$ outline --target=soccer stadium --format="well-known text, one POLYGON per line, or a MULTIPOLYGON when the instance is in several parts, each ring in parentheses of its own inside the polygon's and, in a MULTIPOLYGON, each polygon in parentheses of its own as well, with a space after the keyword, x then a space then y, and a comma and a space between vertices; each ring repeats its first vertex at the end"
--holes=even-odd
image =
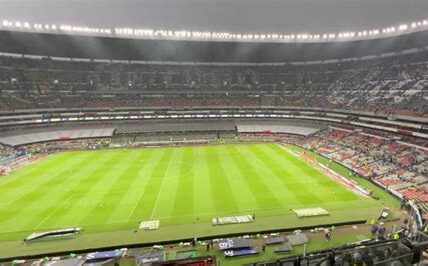
POLYGON ((156 25, 128 26, 93 26, 56 20, 44 21, 9 17, 0 21, 0 265, 187 265, 191 266, 230 265, 428 265, 428 19, 412 17, 386 25, 342 31, 312 30, 296 34, 285 28, 281 31, 244 31, 205 30, 163 28, 156 25))

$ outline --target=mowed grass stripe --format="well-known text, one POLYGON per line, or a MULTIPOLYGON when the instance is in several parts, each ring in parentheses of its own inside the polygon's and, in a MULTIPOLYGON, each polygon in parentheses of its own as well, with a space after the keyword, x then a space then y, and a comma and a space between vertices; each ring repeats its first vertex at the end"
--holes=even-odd
POLYGON ((93 189, 93 188, 98 182, 102 181, 102 178, 110 173, 107 171, 117 163, 117 152, 105 153, 101 151, 98 151, 99 156, 92 160, 83 167, 76 171, 82 173, 80 174, 73 173, 77 182, 70 188, 72 188, 68 193, 64 193, 60 201, 62 205, 56 212, 56 214, 49 217, 49 219, 44 222, 44 226, 51 226, 55 228, 63 226, 77 226, 81 225, 79 222, 89 210, 87 203, 92 202, 84 197, 93 189), (66 200, 72 201, 72 204, 63 205, 66 200))
POLYGON ((221 164, 223 164, 224 169, 227 169, 230 182, 234 188, 235 197, 239 199, 238 203, 241 210, 252 210, 258 207, 257 198, 256 200, 255 195, 251 190, 250 183, 251 181, 248 176, 244 176, 243 172, 241 170, 234 161, 233 156, 233 151, 230 146, 219 146, 216 148, 220 149, 222 156, 221 164))
POLYGON ((229 211, 233 211, 240 210, 235 197, 234 189, 229 182, 229 178, 223 166, 220 162, 220 156, 216 148, 217 147, 205 147, 206 157, 206 161, 208 164, 208 172, 210 183, 211 195, 216 211, 220 212, 229 211))
POLYGON ((54 174, 58 171, 56 167, 61 168, 57 162, 63 158, 70 155, 64 153, 63 154, 53 155, 46 161, 41 161, 40 164, 35 162, 27 167, 30 168, 22 168, 14 172, 10 176, 2 177, 0 183, 0 194, 5 195, 10 195, 12 199, 18 197, 23 194, 27 193, 27 188, 33 189, 35 185, 38 185, 46 180, 51 178, 51 173, 54 174))
POLYGON ((183 147, 173 147, 172 150, 172 154, 170 163, 166 166, 167 168, 165 174, 165 176, 160 185, 159 192, 157 196, 152 214, 149 216, 153 219, 161 217, 167 217, 172 215, 174 206, 173 202, 176 197, 177 190, 181 177, 179 174, 180 173, 180 169, 183 163, 184 149, 183 147))
MULTIPOLYGON (((300 171, 302 175, 306 175, 306 180, 314 182, 313 186, 317 191, 317 195, 322 198, 324 203, 325 202, 350 201, 359 199, 359 197, 353 193, 349 193, 348 189, 332 180, 328 177, 319 171, 319 170, 291 154, 289 153, 277 144, 267 146, 275 152, 269 154, 272 156, 278 156, 278 158, 284 158, 286 155, 290 162, 289 164, 292 169, 299 169, 295 171, 300 171)), ((290 188, 294 188, 300 184, 289 184, 290 188)))
POLYGON ((267 147, 276 154, 278 155, 278 157, 286 160, 290 163, 287 164, 294 170, 292 171, 297 171, 301 175, 307 176, 311 181, 326 180, 326 176, 322 175, 315 167, 309 165, 302 159, 298 158, 295 156, 287 152, 284 148, 277 144, 272 144, 265 147, 267 147))
POLYGON ((194 153, 195 159, 193 167, 195 176, 194 181, 194 210, 194 214, 205 213, 215 213, 215 207, 213 199, 216 197, 212 193, 214 192, 210 187, 209 163, 206 151, 207 147, 194 147, 194 153))
POLYGON ((79 224, 103 223, 107 224, 109 216, 113 213, 115 209, 119 207, 119 203, 125 192, 116 193, 117 189, 116 184, 121 182, 121 178, 129 179, 123 175, 126 170, 129 169, 131 164, 139 158, 139 153, 135 153, 129 154, 127 150, 121 152, 116 155, 117 161, 107 169, 106 168, 104 174, 99 177, 100 179, 98 183, 93 186, 82 201, 87 202, 91 202, 92 210, 89 208, 85 208, 87 212, 86 216, 79 221, 79 224), (90 193, 93 191, 102 191, 102 193, 90 193))
POLYGON ((147 220, 151 219, 151 215, 154 209, 155 201, 156 203, 158 193, 160 192, 161 184, 166 175, 167 169, 171 159, 173 150, 170 148, 159 150, 163 153, 161 157, 154 168, 148 173, 149 179, 145 186, 141 196, 136 205, 132 215, 131 216, 131 220, 136 221, 147 220))
MULTIPOLYGON (((69 168, 58 167, 57 172, 55 175, 50 176, 50 178, 29 190, 25 195, 17 199, 10 205, 6 208, 2 208, 1 213, 1 218, 2 230, 8 227, 6 221, 9 221, 13 228, 19 228, 20 231, 28 227, 22 228, 23 224, 28 224, 34 227, 39 219, 39 215, 44 215, 37 212, 38 209, 42 208, 43 212, 41 213, 46 213, 50 212, 52 206, 56 206, 68 197, 63 194, 59 194, 56 190, 62 191, 67 185, 69 186, 73 183, 65 183, 70 181, 69 177, 64 181, 65 178, 69 172, 69 168), (48 203, 43 204, 42 198, 48 198, 48 203), (32 219, 23 219, 30 216, 32 219), (50 194, 51 191, 55 191, 54 193, 50 194)), ((87 164, 87 160, 94 159, 98 154, 95 153, 91 154, 89 153, 82 156, 74 165, 79 168, 87 164)))
POLYGON ((253 145, 248 147, 251 152, 263 163, 263 168, 269 169, 270 171, 274 172, 277 177, 284 183, 298 183, 309 182, 304 178, 307 175, 300 171, 300 169, 291 168, 290 164, 292 164, 289 159, 289 155, 284 149, 281 154, 277 154, 273 153, 268 149, 272 146, 274 146, 277 144, 268 144, 266 145, 253 145))
MULTIPOLYGON (((278 186, 274 186, 274 190, 278 198, 281 198, 283 203, 288 205, 303 204, 321 204, 323 201, 318 193, 315 195, 309 191, 316 186, 316 181, 312 180, 312 177, 301 171, 298 168, 294 170, 294 175, 298 178, 292 177, 292 181, 301 180, 301 182, 295 183, 297 182, 287 183, 287 179, 282 179, 280 174, 277 175, 273 173, 275 166, 273 165, 269 165, 270 158, 266 158, 263 153, 256 149, 258 147, 262 150, 267 149, 267 147, 274 144, 263 145, 257 144, 255 145, 249 145, 241 148, 248 151, 246 151, 247 156, 251 159, 253 163, 258 169, 263 170, 266 176, 274 176, 277 178, 270 178, 270 182, 277 182, 278 186), (294 197, 292 199, 288 196, 294 197)), ((285 160, 286 157, 272 159, 276 161, 281 162, 288 167, 289 163, 285 160)), ((289 154, 285 151, 283 151, 287 157, 289 154)))
MULTIPOLYGON (((297 158, 293 155, 284 150, 281 146, 277 145, 271 147, 275 152, 271 153, 271 156, 277 156, 280 158, 286 154, 290 161, 290 165, 295 168, 301 164, 302 173, 308 176, 307 180, 312 180, 314 189, 316 189, 318 197, 322 198, 324 203, 331 202, 338 202, 343 201, 358 200, 359 197, 349 192, 346 188, 330 179, 330 178, 322 173, 317 169, 301 159, 297 158), (343 197, 343 194, 346 194, 346 197, 343 197)), ((288 184, 292 187, 298 186, 298 184, 288 184)))
MULTIPOLYGON (((260 174, 257 168, 255 168, 253 164, 249 162, 245 153, 242 149, 238 149, 238 146, 231 146, 232 158, 242 173, 248 186, 257 202, 257 206, 254 208, 267 208, 278 207, 283 206, 281 202, 275 195, 270 185, 273 183, 267 184, 264 180, 269 181, 269 177, 266 177, 260 174)), ((239 147, 239 148, 243 148, 245 146, 239 147)))
MULTIPOLYGON (((140 163, 140 168, 136 174, 136 177, 133 181, 131 186, 133 189, 132 193, 128 193, 125 199, 130 203, 131 203, 130 208, 131 207, 128 211, 127 218, 129 221, 138 222, 148 218, 143 216, 143 211, 144 211, 141 207, 145 199, 149 197, 156 197, 152 192, 152 194, 146 193, 146 187, 157 180, 152 181, 152 174, 155 170, 159 163, 165 155, 165 149, 156 149, 148 148, 150 149, 145 149, 144 154, 145 154, 140 163)), ((115 213, 116 212, 121 211, 116 209, 115 213)))
POLYGON ((178 180, 178 184, 176 187, 175 198, 172 205, 173 209, 171 213, 172 216, 189 215, 194 214, 194 170, 193 164, 196 163, 194 156, 195 148, 191 147, 189 148, 182 148, 181 151, 183 155, 181 159, 180 169, 179 169, 177 178, 178 180))
POLYGON ((140 172, 144 172, 148 167, 149 165, 153 165, 154 155, 155 154, 154 149, 143 149, 138 153, 139 155, 129 166, 127 170, 123 173, 121 177, 115 185, 117 189, 114 193, 123 193, 123 197, 119 203, 120 208, 117 208, 111 212, 108 222, 113 223, 129 221, 137 202, 141 197, 145 183, 146 183, 148 178, 144 175, 140 174, 140 172))
MULTIPOLYGON (((300 204, 305 203, 307 197, 309 196, 304 194, 304 192, 300 193, 300 190, 295 190, 295 187, 290 186, 290 184, 296 184, 300 187, 308 186, 307 177, 303 175, 295 177, 297 176, 289 170, 289 163, 284 162, 284 160, 280 160, 271 156, 271 153, 268 152, 265 145, 254 145, 249 147, 249 153, 252 153, 259 160, 254 160, 254 163, 258 165, 262 168, 268 173, 276 177, 279 182, 278 186, 283 189, 282 197, 286 198, 288 202, 296 202, 300 204), (278 162, 282 162, 281 164, 278 162)), ((318 202, 321 200, 315 195, 311 195, 311 202, 318 202)))

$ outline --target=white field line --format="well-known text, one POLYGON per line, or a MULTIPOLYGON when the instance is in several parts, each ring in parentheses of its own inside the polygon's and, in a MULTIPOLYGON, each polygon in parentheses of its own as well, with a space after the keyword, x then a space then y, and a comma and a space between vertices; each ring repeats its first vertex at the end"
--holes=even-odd
POLYGON ((155 213, 158 203, 159 200, 162 193, 165 182, 165 180, 169 171, 171 160, 170 160, 166 169, 164 177, 162 180, 161 188, 160 189, 158 193, 157 198, 154 205, 151 215, 150 219, 153 219, 153 217, 155 213))
POLYGON ((138 204, 142 198, 144 194, 144 191, 142 191, 140 196, 136 202, 135 202, 134 206, 127 219, 128 220, 130 220, 132 216, 136 210, 136 209, 138 205, 138 204))
MULTIPOLYGON (((242 215, 243 212, 249 212, 251 213, 255 211, 260 212, 281 209, 290 209, 300 207, 311 207, 306 204, 301 205, 290 205, 285 208, 280 207, 272 208, 268 208, 250 209, 233 212, 229 211, 219 212, 212 212, 202 213, 187 215, 167 216, 163 217, 158 217, 158 219, 167 219, 185 217, 190 217, 194 216, 194 217, 206 215, 215 215, 224 214, 232 216, 242 215)), ((134 222, 138 222, 141 220, 134 220, 127 219, 123 220, 119 220, 110 222, 108 222, 89 224, 75 225, 75 227, 80 227, 102 225, 120 224, 134 222)), ((0 231, 0 233, 15 233, 29 231, 31 230, 26 230, 8 231, 0 231)), ((268 215, 271 216, 290 215, 289 214, 282 214, 268 215)), ((336 201, 334 202, 328 202, 331 203, 338 203, 338 202, 342 203, 342 201, 336 201)), ((56 227, 51 229, 53 230, 57 228, 59 229, 59 227, 56 227)), ((335 210, 335 212, 341 211, 343 210, 335 210)), ((364 208, 368 208, 368 206, 364 206, 364 208)))
MULTIPOLYGON (((243 210, 218 212, 218 211, 213 212, 197 213, 188 215, 184 215, 168 216, 158 217, 158 219, 167 219, 185 217, 192 217, 212 215, 227 214, 231 216, 243 215, 242 214, 242 213, 247 212, 247 214, 252 214, 252 212, 261 212, 277 210, 283 209, 284 210, 290 210, 294 208, 311 208, 320 207, 320 205, 327 205, 327 206, 322 207, 328 209, 328 205, 332 205, 338 204, 339 203, 343 203, 343 201, 339 200, 337 201, 331 201, 326 203, 318 204, 306 204, 288 205, 283 207, 263 208, 247 209, 243 210)), ((284 215, 286 214, 274 214, 276 215, 271 215, 273 216, 284 215)), ((335 210, 332 212, 336 212, 341 210, 335 210)), ((360 199, 356 200, 354 201, 359 201, 360 199)), ((364 208, 368 208, 365 205, 364 208)))
POLYGON ((47 216, 39 223, 38 223, 34 229, 36 230, 40 229, 38 228, 51 217, 62 208, 72 199, 75 198, 74 195, 70 196, 66 201, 62 202, 62 204, 61 204, 53 211, 47 216))
MULTIPOLYGON (((130 220, 136 209, 138 205, 138 204, 141 200, 144 195, 145 189, 147 185, 148 181, 148 180, 144 182, 144 186, 145 185, 143 190, 138 190, 140 191, 140 195, 137 200, 136 200, 133 208, 132 209, 132 210, 127 218, 127 220, 130 220)), ((142 167, 141 168, 138 173, 140 174, 143 170, 144 169, 148 168, 148 166, 153 165, 155 166, 159 163, 150 162, 152 163, 146 164, 142 167)), ((140 161, 142 161, 141 159, 140 161)))
MULTIPOLYGON (((317 170, 319 172, 323 175, 327 177, 329 180, 334 182, 352 193, 365 198, 370 198, 370 197, 358 191, 358 189, 353 189, 348 186, 337 181, 332 177, 333 174, 328 172, 327 170, 320 167, 321 163, 317 160, 311 156, 311 158, 315 160, 317 164, 312 164, 306 160, 301 156, 300 156, 286 146, 282 146, 284 150, 285 150, 294 156, 298 159, 317 170)), ((352 180, 341 175, 329 167, 325 165, 326 168, 332 171, 338 176, 342 177, 343 178, 352 182, 352 180)), ((361 186, 362 187, 360 188, 366 189, 366 188, 361 186)), ((357 182, 357 186, 360 186, 358 183, 357 182)))
POLYGON ((136 210, 136 209, 138 205, 138 204, 142 198, 144 194, 144 192, 143 190, 140 196, 136 202, 135 202, 134 206, 127 219, 128 220, 130 220, 132 216, 136 210))
MULTIPOLYGON (((71 177, 73 175, 73 171, 72 167, 69 167, 69 171, 64 176, 54 177, 56 178, 51 178, 44 180, 40 186, 36 188, 38 188, 46 185, 44 184, 53 180, 60 179, 64 181, 71 177)), ((3 203, 0 206, 6 206, 8 207, 13 204, 17 201, 21 199, 23 197, 33 192, 34 190, 30 191, 25 191, 24 193, 16 194, 11 202, 7 203, 3 203)), ((19 192, 23 192, 24 190, 21 189, 17 191, 19 192)), ((53 170, 49 170, 48 173, 52 172, 50 171, 54 172, 53 170)), ((50 154, 47 156, 55 155, 57 154, 50 154)))

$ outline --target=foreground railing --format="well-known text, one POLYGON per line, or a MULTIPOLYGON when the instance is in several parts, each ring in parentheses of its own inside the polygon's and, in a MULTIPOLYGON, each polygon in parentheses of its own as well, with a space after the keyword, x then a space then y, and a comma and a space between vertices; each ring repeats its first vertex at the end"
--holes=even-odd
POLYGON ((414 256, 414 250, 402 241, 397 241, 375 242, 362 243, 358 243, 344 246, 340 248, 313 253, 290 258, 286 258, 273 261, 253 263, 254 266, 275 265, 293 265, 298 266, 321 265, 325 266, 336 265, 412 265, 414 256))

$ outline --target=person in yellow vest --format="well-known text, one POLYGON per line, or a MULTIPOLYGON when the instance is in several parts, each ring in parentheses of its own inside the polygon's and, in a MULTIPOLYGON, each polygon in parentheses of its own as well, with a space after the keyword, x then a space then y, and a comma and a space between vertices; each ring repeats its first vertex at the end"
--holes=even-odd
POLYGON ((400 237, 401 236, 397 233, 394 233, 394 237, 393 235, 394 240, 398 240, 400 237))

